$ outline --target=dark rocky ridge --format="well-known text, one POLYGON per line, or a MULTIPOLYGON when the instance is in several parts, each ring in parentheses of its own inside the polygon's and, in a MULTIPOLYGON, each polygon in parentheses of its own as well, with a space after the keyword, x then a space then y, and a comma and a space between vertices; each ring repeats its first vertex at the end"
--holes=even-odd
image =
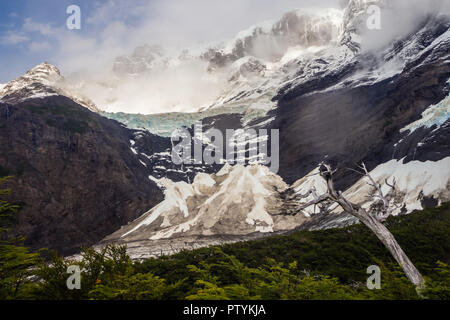
MULTIPOLYGON (((340 168, 351 167, 365 160, 369 170, 393 158, 400 159, 408 156, 407 161, 413 160, 410 149, 415 149, 420 140, 413 137, 422 131, 417 132, 411 137, 407 137, 407 133, 400 134, 398 130, 421 118, 421 113, 431 105, 438 103, 447 96, 449 91, 447 82, 450 77, 450 63, 447 46, 441 46, 420 56, 404 69, 402 73, 386 80, 370 85, 323 92, 316 91, 341 81, 341 77, 333 78, 333 75, 317 80, 306 92, 304 86, 300 86, 278 96, 278 108, 268 113, 276 118, 271 127, 280 129, 280 174, 289 184, 305 175, 325 159, 340 168), (405 138, 401 144, 394 146, 401 138, 405 138)), ((415 159, 436 161, 448 156, 448 130, 444 127, 439 130, 446 133, 441 135, 434 133, 434 150, 430 143, 415 159)), ((354 183, 360 177, 350 171, 340 170, 336 178, 339 188, 345 189, 354 183)), ((438 36, 443 32, 441 27, 433 37, 438 36)), ((434 129, 426 130, 428 134, 434 129)))
MULTIPOLYGON (((65 97, 57 96, 32 100, 15 105, 0 104, 0 165, 4 174, 9 174, 15 176, 6 183, 13 192, 10 199, 22 203, 24 208, 16 215, 17 227, 13 229, 12 233, 26 236, 26 244, 35 249, 45 247, 56 249, 59 253, 68 254, 74 253, 82 246, 92 245, 121 226, 134 219, 162 200, 162 192, 148 177, 147 172, 130 148, 130 141, 135 133, 116 121, 110 120, 88 110, 65 97)), ((152 138, 149 133, 147 137, 151 142, 152 138)))

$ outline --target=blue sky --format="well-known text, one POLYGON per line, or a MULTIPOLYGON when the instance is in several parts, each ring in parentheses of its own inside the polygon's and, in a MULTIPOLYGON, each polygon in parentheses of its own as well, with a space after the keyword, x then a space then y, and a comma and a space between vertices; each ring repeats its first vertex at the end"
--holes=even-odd
POLYGON ((0 0, 0 83, 4 83, 16 78, 39 63, 47 61, 59 67, 64 74, 110 67, 114 58, 119 55, 131 53, 135 47, 146 43, 167 46, 182 46, 218 40, 225 40, 233 36, 238 32, 260 21, 279 18, 286 11, 297 8, 335 4, 338 0, 157 0, 0 0), (66 11, 67 7, 74 4, 81 8, 81 30, 67 30, 66 25, 67 16, 66 11))
POLYGON ((67 6, 73 3, 79 4, 85 6, 92 6, 92 1, 84 1, 62 0, 58 1, 46 0, 35 1, 15 0, 2 0, 0 3, 0 53, 0 82, 6 82, 22 74, 35 65, 49 58, 48 50, 44 50, 46 45, 51 48, 52 43, 41 32, 46 33, 45 29, 40 30, 29 27, 24 31, 25 20, 33 22, 39 22, 52 27, 64 26, 67 18, 65 13, 67 6), (41 48, 36 44, 41 43, 41 48))
MULTIPOLYGON (((95 37, 96 32, 101 32, 103 25, 88 20, 110 1, 81 0, 41 0, 37 1, 29 0, 0 0, 0 83, 6 82, 19 76, 34 66, 44 61, 56 64, 62 59, 59 55, 64 37, 63 33, 69 33, 66 27, 66 21, 69 16, 66 12, 67 6, 75 4, 81 8, 82 30, 70 30, 71 35, 84 38, 95 37)), ((109 12, 108 19, 121 21, 129 25, 136 24, 139 20, 134 15, 132 20, 129 15, 123 14, 122 8, 126 7, 125 1, 119 1, 122 6, 118 6, 116 14, 109 12)), ((132 1, 135 8, 139 3, 147 3, 148 1, 132 1)))

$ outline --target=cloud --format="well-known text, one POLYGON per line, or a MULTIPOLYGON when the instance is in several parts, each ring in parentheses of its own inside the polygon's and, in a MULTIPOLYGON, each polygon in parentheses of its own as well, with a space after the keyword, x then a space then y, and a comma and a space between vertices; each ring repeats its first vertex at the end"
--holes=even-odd
POLYGON ((87 15, 86 22, 91 25, 99 26, 108 24, 112 21, 117 21, 117 20, 133 22, 139 21, 143 18, 149 18, 149 11, 150 1, 138 0, 133 1, 113 0, 106 0, 108 1, 98 2, 94 4, 94 8, 85 14, 87 15))
MULTIPOLYGON (((233 0, 224 1, 216 0, 137 0, 133 1, 119 0, 91 1, 89 6, 81 4, 82 23, 81 30, 69 30, 59 23, 38 21, 34 16, 26 18, 21 29, 4 34, 0 39, 0 43, 13 45, 28 42, 28 51, 46 53, 46 60, 54 61, 67 77, 73 79, 81 79, 90 86, 84 86, 85 93, 102 104, 108 105, 119 96, 128 98, 127 105, 122 105, 123 111, 144 113, 155 112, 190 110, 207 103, 213 95, 217 95, 225 80, 221 77, 213 81, 204 76, 206 65, 199 63, 194 63, 172 68, 169 72, 157 72, 138 79, 111 84, 114 77, 112 70, 113 63, 116 57, 131 54, 136 47, 145 44, 158 44, 163 46, 167 55, 175 55, 186 47, 199 51, 207 47, 233 38, 239 32, 259 22, 280 18, 286 11, 312 7, 332 7, 339 8, 342 1, 338 0, 233 0)), ((394 0, 394 8, 382 11, 382 31, 366 33, 363 37, 363 47, 367 50, 376 50, 415 29, 425 13, 430 12, 430 1, 416 0, 394 0)), ((443 7, 450 8, 449 1, 443 1, 443 7)))
POLYGON ((42 35, 47 36, 53 34, 54 32, 50 24, 41 23, 33 21, 32 18, 26 18, 22 27, 23 32, 38 32, 42 35))
POLYGON ((85 18, 81 33, 66 30, 57 34, 59 52, 56 60, 64 73, 73 79, 81 79, 90 85, 83 87, 83 92, 101 106, 111 111, 150 113, 176 111, 192 111, 206 105, 219 95, 227 80, 225 74, 218 74, 213 78, 208 76, 206 63, 194 61, 144 75, 136 79, 123 79, 118 83, 110 80, 115 76, 111 73, 114 60, 119 56, 131 54, 136 47, 145 44, 158 44, 163 46, 167 56, 176 56, 186 47, 199 53, 207 47, 233 38, 238 32, 264 20, 280 18, 285 12, 298 8, 311 7, 338 7, 338 0, 315 1, 311 0, 281 0, 276 3, 268 0, 230 0, 226 1, 210 0, 192 0, 188 1, 170 0, 137 1, 109 0, 96 6, 90 11, 81 11, 85 18))
POLYGON ((29 37, 25 35, 21 32, 8 31, 6 34, 1 37, 0 38, 0 44, 5 45, 16 45, 30 40, 29 37))
POLYGON ((35 52, 50 48, 49 42, 45 41, 38 41, 34 35, 33 37, 33 33, 38 33, 42 36, 46 36, 47 37, 53 35, 55 32, 49 24, 39 23, 34 21, 30 18, 26 18, 22 26, 17 30, 12 30, 6 31, 2 37, 0 37, 0 44, 7 46, 12 46, 20 44, 27 42, 33 41, 30 45, 30 49, 35 52))
POLYGON ((111 68, 112 63, 117 56, 131 53, 138 46, 146 43, 159 44, 165 47, 169 54, 179 50, 183 47, 227 40, 243 29, 260 21, 279 17, 285 12, 294 8, 309 6, 335 6, 338 0, 279 0, 276 4, 271 0, 192 0, 188 1, 172 0, 105 0, 86 3, 80 2, 82 21, 82 30, 67 30, 60 19, 66 19, 66 13, 61 10, 61 16, 56 16, 54 21, 41 21, 33 15, 27 17, 20 28, 4 34, 0 41, 4 45, 15 45, 26 42, 34 42, 33 49, 44 51, 50 43, 52 47, 51 54, 46 60, 56 61, 65 73, 88 71, 98 72, 103 68, 111 68), (47 43, 38 46, 38 42, 47 43))
POLYGON ((227 78, 221 78, 222 74, 210 75, 206 72, 207 64, 200 61, 192 61, 169 69, 154 70, 151 74, 145 74, 135 78, 123 79, 119 81, 110 80, 104 75, 94 75, 90 78, 81 77, 89 84, 82 88, 81 92, 92 99, 96 103, 107 111, 112 112, 143 113, 144 114, 170 112, 188 112, 197 110, 202 106, 207 106, 212 100, 218 96, 227 78))
POLYGON ((42 42, 31 42, 29 46, 29 50, 34 53, 49 51, 52 47, 50 43, 46 41, 42 42))
POLYGON ((187 47, 199 46, 224 41, 233 37, 240 31, 254 24, 265 20, 278 18, 287 11, 304 6, 337 6, 338 0, 324 0, 320 1, 306 0, 279 0, 276 4, 268 0, 230 0, 226 1, 212 0, 193 0, 187 1, 171 0, 135 1, 131 2, 122 0, 108 0, 96 6, 91 11, 81 10, 86 22, 82 25, 82 33, 77 40, 66 32, 59 34, 59 49, 56 54, 63 53, 58 59, 67 71, 72 72, 80 65, 80 61, 83 55, 86 60, 85 65, 98 69, 99 65, 111 64, 114 58, 120 55, 129 54, 138 46, 145 44, 158 44, 164 46, 169 54, 187 47), (95 44, 91 43, 91 47, 84 50, 74 50, 74 55, 69 54, 76 45, 75 41, 80 42, 80 46, 84 48, 84 39, 95 39, 95 44))
POLYGON ((375 52, 384 48, 395 40, 399 40, 412 33, 416 32, 429 15, 439 13, 446 14, 450 13, 448 0, 430 0, 426 1, 420 0, 390 0, 387 7, 381 7, 381 30, 365 30, 362 35, 362 47, 363 51, 368 51, 375 52))

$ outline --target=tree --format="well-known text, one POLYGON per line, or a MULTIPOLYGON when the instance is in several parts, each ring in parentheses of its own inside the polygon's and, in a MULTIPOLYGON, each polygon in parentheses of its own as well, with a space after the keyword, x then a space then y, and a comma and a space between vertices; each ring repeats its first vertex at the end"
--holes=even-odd
POLYGON ((367 210, 358 205, 353 203, 346 199, 341 191, 336 191, 334 186, 333 175, 336 170, 333 170, 329 164, 321 163, 319 173, 322 178, 326 181, 327 189, 326 193, 319 195, 313 187, 306 195, 299 195, 297 198, 303 199, 312 194, 313 200, 303 203, 298 204, 295 210, 286 214, 291 214, 295 215, 307 208, 313 205, 322 205, 325 203, 337 204, 347 213, 355 217, 373 232, 389 251, 404 271, 409 280, 415 285, 419 293, 424 288, 425 282, 421 274, 402 249, 392 234, 383 223, 390 214, 392 210, 391 201, 395 193, 395 178, 391 184, 386 179, 385 183, 391 188, 385 195, 382 191, 381 185, 373 180, 364 164, 359 168, 363 171, 357 171, 367 178, 371 186, 375 188, 375 192, 372 196, 375 200, 373 204, 367 210))
MULTIPOLYGON (((24 238, 8 238, 5 234, 11 224, 12 216, 18 212, 19 207, 0 198, 0 236, 2 240, 0 240, 0 299, 9 299, 26 298, 26 293, 21 289, 30 284, 29 277, 32 276, 31 267, 35 266, 39 258, 39 253, 30 253, 28 248, 21 246, 24 238)), ((0 189, 0 196, 8 195, 11 191, 8 189, 0 189)), ((0 178, 0 184, 6 181, 9 177, 0 178)))
POLYGON ((435 270, 435 279, 427 279, 427 285, 423 293, 425 297, 429 299, 442 300, 450 300, 450 266, 440 261, 437 262, 437 267, 435 270))
MULTIPOLYGON (((12 204, 2 199, 0 199, 0 234, 6 232, 7 230, 7 226, 9 223, 13 214, 17 213, 19 206, 15 205, 12 204)), ((2 196, 9 195, 12 191, 8 189, 0 189, 0 197, 2 196)), ((12 177, 6 176, 8 177, 1 177, 0 180, 0 185, 12 177)))

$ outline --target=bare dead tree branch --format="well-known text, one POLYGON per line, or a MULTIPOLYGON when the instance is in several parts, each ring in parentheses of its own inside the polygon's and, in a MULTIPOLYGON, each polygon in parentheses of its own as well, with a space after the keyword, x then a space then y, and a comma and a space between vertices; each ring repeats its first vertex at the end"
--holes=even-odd
MULTIPOLYGON (((423 277, 402 249, 390 231, 384 226, 383 222, 389 214, 390 203, 395 193, 395 188, 396 182, 394 178, 392 184, 385 179, 386 186, 390 187, 390 191, 385 195, 382 190, 382 186, 373 179, 364 163, 359 167, 362 171, 352 170, 361 174, 369 180, 368 184, 375 189, 375 193, 369 197, 377 199, 370 207, 369 212, 359 205, 353 203, 346 199, 341 191, 336 191, 334 186, 333 175, 337 170, 332 170, 331 165, 324 163, 320 163, 320 176, 326 181, 327 187, 327 192, 322 195, 318 195, 314 187, 308 192, 313 196, 313 200, 303 203, 298 203, 296 209, 292 214, 294 215, 313 205, 317 205, 327 201, 336 203, 347 213, 355 217, 371 230, 385 246, 403 269, 409 280, 415 285, 418 290, 419 294, 425 283, 423 277)), ((299 198, 303 199, 308 197, 304 195, 299 198)))
POLYGON ((297 209, 301 211, 313 205, 317 205, 324 202, 328 200, 330 200, 330 198, 328 194, 326 194, 319 196, 315 197, 315 199, 306 203, 301 204, 297 209))

